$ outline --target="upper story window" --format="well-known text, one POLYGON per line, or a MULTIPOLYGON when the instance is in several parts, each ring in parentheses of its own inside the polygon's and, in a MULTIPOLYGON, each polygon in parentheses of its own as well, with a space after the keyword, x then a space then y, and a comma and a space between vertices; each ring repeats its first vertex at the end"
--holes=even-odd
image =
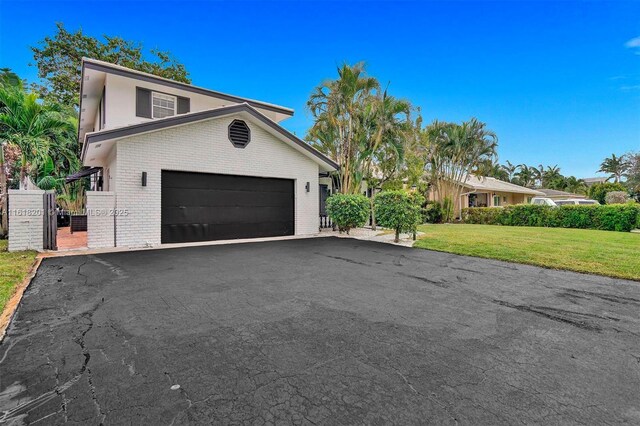
POLYGON ((176 110, 177 100, 175 96, 167 95, 162 93, 152 92, 152 114, 153 118, 163 118, 173 116, 176 114, 176 110))

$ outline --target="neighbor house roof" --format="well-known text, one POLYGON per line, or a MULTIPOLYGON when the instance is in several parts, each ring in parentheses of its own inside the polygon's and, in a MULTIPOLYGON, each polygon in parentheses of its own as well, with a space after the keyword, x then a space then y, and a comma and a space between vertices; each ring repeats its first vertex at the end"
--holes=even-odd
POLYGON ((544 196, 542 192, 521 186, 489 177, 479 177, 470 175, 466 181, 465 186, 475 191, 485 191, 504 192, 524 194, 539 196, 544 196))
POLYGON ((311 155, 317 160, 321 161, 331 169, 335 170, 339 168, 338 164, 272 120, 265 116, 247 103, 242 103, 228 106, 163 118, 123 127, 93 132, 86 134, 81 158, 84 160, 88 147, 99 142, 117 139, 177 126, 184 125, 204 120, 240 113, 247 114, 269 129, 274 131, 311 155))
POLYGON ((545 196, 550 197, 555 197, 576 198, 581 198, 579 199, 585 198, 584 195, 581 195, 573 193, 558 190, 552 189, 538 189, 538 191, 543 192, 545 196))
POLYGON ((607 181, 609 179, 606 177, 593 177, 589 178, 584 178, 580 180, 582 180, 586 183, 585 184, 589 185, 597 183, 603 183, 607 181))

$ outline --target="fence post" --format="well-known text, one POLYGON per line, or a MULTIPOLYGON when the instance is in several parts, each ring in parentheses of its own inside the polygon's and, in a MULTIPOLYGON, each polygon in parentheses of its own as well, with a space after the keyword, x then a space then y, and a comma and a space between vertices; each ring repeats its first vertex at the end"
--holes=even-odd
POLYGON ((8 251, 31 250, 42 251, 44 246, 44 197, 45 191, 41 190, 9 190, 8 194, 10 205, 9 212, 9 240, 8 251))

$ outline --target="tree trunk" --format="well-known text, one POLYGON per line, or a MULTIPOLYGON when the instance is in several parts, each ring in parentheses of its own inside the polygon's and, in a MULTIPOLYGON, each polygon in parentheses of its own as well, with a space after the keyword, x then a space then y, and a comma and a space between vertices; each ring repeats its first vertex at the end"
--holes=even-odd
POLYGON ((371 222, 372 230, 375 231, 377 230, 376 222, 375 217, 375 208, 373 195, 370 199, 371 209, 371 222))
POLYGON ((395 231, 395 237, 394 242, 397 243, 399 242, 399 236, 400 232, 398 228, 395 231))
POLYGON ((27 165, 26 158, 24 153, 22 153, 21 165, 20 170, 20 189, 22 190, 26 190, 27 188, 27 165))

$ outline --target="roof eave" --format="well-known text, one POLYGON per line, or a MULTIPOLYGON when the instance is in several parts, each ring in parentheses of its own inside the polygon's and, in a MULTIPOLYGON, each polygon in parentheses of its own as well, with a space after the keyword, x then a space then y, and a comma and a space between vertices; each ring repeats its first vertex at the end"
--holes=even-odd
POLYGON ((168 128, 241 112, 246 112, 274 130, 311 154, 334 170, 338 169, 339 165, 278 124, 261 113, 252 106, 246 103, 242 103, 218 108, 175 116, 158 120, 151 121, 118 128, 89 133, 85 134, 84 144, 81 156, 81 161, 84 161, 87 147, 93 143, 122 138, 148 132, 156 131, 168 128))

